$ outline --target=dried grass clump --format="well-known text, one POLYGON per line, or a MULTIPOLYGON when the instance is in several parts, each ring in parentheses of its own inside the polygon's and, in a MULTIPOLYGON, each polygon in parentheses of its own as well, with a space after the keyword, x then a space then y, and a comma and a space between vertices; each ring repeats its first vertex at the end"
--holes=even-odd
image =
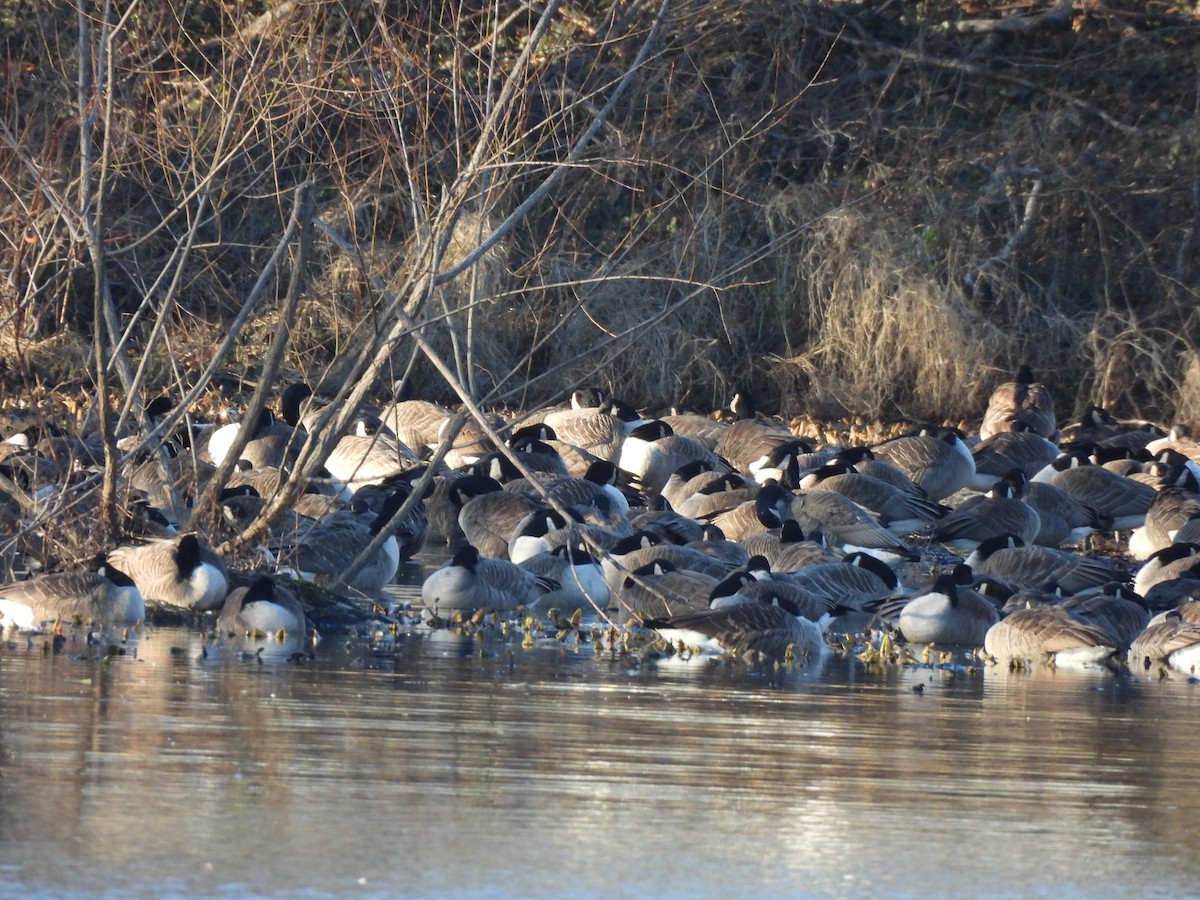
POLYGON ((938 418, 970 404, 981 391, 981 363, 1003 353, 1012 340, 969 305, 960 288, 945 284, 931 269, 926 251, 910 228, 877 210, 819 207, 824 198, 818 193, 794 192, 778 197, 768 212, 772 219, 809 223, 781 245, 777 255, 793 289, 789 311, 791 339, 801 348, 777 361, 776 378, 792 376, 792 390, 803 389, 809 413, 827 417, 853 412, 872 417, 938 418))
POLYGON ((1184 375, 1177 406, 1174 412, 1174 422, 1186 424, 1195 433, 1200 432, 1200 354, 1193 351, 1185 354, 1181 362, 1184 375))
POLYGON ((62 385, 72 385, 87 380, 94 365, 91 345, 80 335, 73 332, 62 332, 27 345, 17 360, 17 364, 24 368, 33 381, 51 388, 62 385))

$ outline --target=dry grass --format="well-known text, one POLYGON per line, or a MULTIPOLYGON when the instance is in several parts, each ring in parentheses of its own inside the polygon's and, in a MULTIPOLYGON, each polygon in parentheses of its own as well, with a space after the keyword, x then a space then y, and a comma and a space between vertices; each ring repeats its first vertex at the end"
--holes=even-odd
MULTIPOLYGON (((595 383, 651 409, 677 402, 708 410, 749 386, 767 409, 792 414, 970 418, 992 385, 1027 360, 1071 409, 1096 399, 1129 416, 1193 415, 1176 401, 1200 336, 1195 244, 1200 208, 1195 15, 1161 3, 1116 2, 1002 42, 941 23, 1012 12, 1007 5, 926 5, 694 2, 673 5, 660 47, 578 166, 475 268, 432 294, 418 311, 426 337, 476 391, 519 406, 561 397, 578 383, 595 383)), ((358 264, 402 292, 424 262, 417 250, 451 209, 444 268, 457 262, 539 182, 590 120, 648 26, 649 13, 581 3, 557 21, 513 105, 484 147, 487 164, 471 184, 456 184, 486 116, 488 80, 514 61, 533 19, 517 15, 498 29, 488 6, 382 12, 311 0, 284 22, 261 24, 234 6, 203 4, 183 23, 164 5, 132 22, 118 40, 104 245, 113 301, 137 348, 153 356, 144 394, 188 384, 212 357, 221 329, 241 307, 284 225, 295 185, 316 178, 319 215, 358 247, 356 261, 319 242, 289 347, 288 370, 312 381, 338 380, 355 350, 390 322, 358 264), (168 337, 150 337, 161 313, 168 337)), ((12 73, 0 102, 7 138, 0 142, 0 267, 14 274, 0 285, 0 352, 21 383, 58 383, 65 373, 16 348, 89 329, 93 286, 77 224, 51 200, 74 202, 79 154, 73 79, 76 17, 65 8, 39 18, 14 15, 4 68, 12 73)), ((277 323, 284 271, 254 314, 228 368, 252 380, 277 323)), ((445 399, 452 393, 427 362, 418 363, 413 382, 422 393, 445 399)), ((394 349, 392 373, 404 371, 414 351, 407 343, 394 349)))

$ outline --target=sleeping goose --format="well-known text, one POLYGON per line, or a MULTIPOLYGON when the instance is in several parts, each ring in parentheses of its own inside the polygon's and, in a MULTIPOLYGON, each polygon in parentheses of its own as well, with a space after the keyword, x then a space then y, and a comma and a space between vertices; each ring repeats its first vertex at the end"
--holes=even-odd
POLYGON ((795 659, 808 662, 818 660, 826 650, 821 625, 798 614, 798 610, 785 598, 773 595, 766 595, 757 601, 651 619, 645 623, 646 627, 654 629, 666 642, 684 650, 697 649, 702 653, 725 653, 750 659, 759 655, 779 660, 786 659, 790 655, 795 659))
POLYGON ((873 448, 874 455, 895 464, 922 490, 930 501, 939 501, 970 484, 975 472, 974 459, 957 430, 950 428, 927 427, 917 434, 893 439, 873 448))
POLYGON ((545 413, 542 420, 554 430, 557 439, 586 451, 600 459, 615 463, 620 459, 621 449, 627 434, 643 422, 642 417, 627 403, 615 399, 601 406, 555 410, 545 413))
POLYGON ((982 646, 988 631, 1001 617, 993 604, 971 588, 972 574, 969 567, 959 565, 951 572, 940 574, 931 589, 907 602, 899 613, 899 627, 906 640, 915 643, 951 644, 977 647, 982 646))
POLYGON ((1102 586, 1112 581, 1128 581, 1126 574, 1111 561, 1101 558, 1089 558, 1063 552, 1047 547, 1026 545, 1015 535, 1008 533, 983 541, 965 561, 976 573, 990 575, 1026 587, 1037 587, 1050 582, 1058 584, 1069 594, 1102 586))
POLYGON ((878 517, 879 522, 896 536, 903 537, 936 522, 950 512, 948 508, 902 489, 888 482, 860 473, 848 461, 835 459, 801 479, 800 487, 808 492, 825 490, 842 494, 878 517))
POLYGON ((999 663, 1044 663, 1061 666, 1093 667, 1106 663, 1118 651, 1111 637, 1099 627, 1078 620, 1059 607, 1049 606, 1015 611, 999 621, 988 630, 984 643, 986 653, 999 663))
POLYGON ((523 561, 518 565, 537 576, 556 583, 558 587, 539 597, 531 606, 531 610, 543 611, 554 607, 569 613, 576 609, 589 610, 604 610, 609 604, 610 592, 599 563, 585 548, 579 546, 561 545, 546 553, 539 554, 523 561))
POLYGON ((1151 486, 1113 472, 1103 466, 1093 463, 1086 451, 1060 455, 1048 469, 1037 475, 1034 480, 1046 481, 1064 490, 1081 503, 1094 509, 1118 531, 1135 529, 1143 524, 1157 491, 1151 486))
POLYGON ((35 629, 48 622, 95 624, 104 630, 133 628, 143 621, 145 609, 142 596, 132 579, 101 557, 92 571, 67 572, 44 575, 0 587, 0 628, 14 627, 24 630, 35 629))
POLYGON ((974 490, 985 491, 1014 469, 1020 470, 1028 481, 1058 456, 1059 450, 1055 444, 1031 430, 1026 425, 1018 423, 1013 430, 1001 431, 982 441, 971 450, 975 466, 975 474, 968 486, 974 490))
POLYGON ((108 561, 131 578, 137 585, 146 603, 175 609, 199 612, 215 610, 222 605, 228 592, 228 582, 224 565, 219 556, 203 545, 195 534, 186 534, 174 539, 162 539, 117 547, 108 554, 108 561))
POLYGON ((483 558, 474 547, 467 545, 457 551, 453 558, 428 576, 422 586, 422 598, 427 608, 438 616, 457 611, 471 612, 479 610, 491 610, 499 612, 513 612, 520 606, 534 606, 544 595, 560 587, 557 583, 526 570, 507 560, 483 558))
POLYGON ((218 628, 222 633, 236 635, 256 634, 273 635, 283 634, 304 636, 306 622, 304 609, 293 594, 269 576, 261 576, 247 587, 241 587, 231 591, 222 607, 218 620, 218 628))
POLYGON ((728 465, 698 440, 674 434, 668 425, 659 419, 641 425, 627 434, 622 445, 618 464, 621 470, 629 473, 647 494, 658 494, 675 471, 692 461, 702 461, 719 471, 729 471, 728 465))
POLYGON ((1053 441, 1057 440, 1059 433, 1056 421, 1053 398, 1049 390, 1036 379, 1030 367, 1024 363, 1019 368, 1013 381, 1002 384, 992 392, 980 429, 980 438, 984 440, 1003 430, 1008 422, 1014 419, 1029 427, 1031 431, 1053 441))
POLYGON ((673 615, 698 610, 706 606, 708 596, 718 582, 717 578, 695 570, 680 569, 667 560, 657 560, 632 571, 615 584, 610 580, 611 598, 610 605, 619 609, 624 616, 644 619, 656 616, 673 615))
POLYGON ((1040 517, 1035 508, 1020 499, 1024 486, 1024 477, 1019 470, 1014 470, 1000 480, 985 494, 971 497, 935 524, 933 530, 933 539, 953 549, 970 552, 986 540, 1005 533, 1014 533, 1026 544, 1033 543, 1040 531, 1040 517))
MULTIPOLYGON (((341 511, 285 537, 276 548, 282 561, 298 572, 301 578, 319 583, 334 583, 354 560, 388 524, 407 498, 407 491, 398 488, 386 500, 376 515, 361 507, 341 511)), ((374 597, 394 578, 403 559, 400 541, 395 533, 391 533, 361 569, 347 584, 349 588, 374 597)))
POLYGON ((1195 675, 1200 664, 1200 625, 1185 620, 1178 611, 1174 610, 1148 625, 1131 644, 1128 654, 1129 668, 1136 673, 1155 670, 1161 675, 1169 669, 1189 675, 1195 675))
POLYGON ((749 394, 740 391, 731 401, 730 408, 737 418, 722 433, 713 451, 740 471, 753 473, 766 464, 768 458, 776 447, 794 442, 796 438, 785 425, 780 422, 758 418, 755 406, 749 394))

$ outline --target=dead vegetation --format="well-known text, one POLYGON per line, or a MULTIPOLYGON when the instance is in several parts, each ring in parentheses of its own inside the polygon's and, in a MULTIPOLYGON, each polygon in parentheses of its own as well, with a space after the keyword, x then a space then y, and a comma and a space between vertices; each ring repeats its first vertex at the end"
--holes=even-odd
MULTIPOLYGON (((1195 224, 1200 218, 1200 114, 1196 60, 1200 25, 1190 4, 1122 2, 671 2, 646 60, 632 66, 659 12, 652 3, 561 3, 523 68, 518 62, 542 10, 514 4, 351 5, 315 0, 234 4, 138 5, 105 19, 103 6, 0 0, 6 31, 0 111, 0 344, 9 392, 89 386, 86 360, 58 352, 92 336, 98 295, 110 303, 125 357, 140 397, 196 387, 210 363, 256 384, 267 342, 279 329, 290 260, 286 258, 225 358, 216 358, 223 334, 246 304, 285 228, 298 184, 313 182, 317 218, 354 248, 350 255, 317 233, 283 363, 284 373, 335 384, 362 370, 355 354, 384 338, 396 319, 378 285, 398 295, 419 331, 477 401, 520 407, 561 397, 579 383, 597 383, 651 409, 677 402, 711 410, 744 384, 785 415, 971 418, 994 383, 1025 360, 1057 391, 1065 412, 1095 400, 1129 417, 1195 416, 1194 364, 1198 334, 1195 224), (423 277, 450 272, 508 221, 487 252, 455 275, 417 291, 423 277), (576 144, 612 97, 617 97, 589 142, 576 144), (98 264, 86 236, 98 228, 98 264)), ((450 400, 452 388, 402 330, 376 380, 381 388, 412 364, 418 392, 450 400)))

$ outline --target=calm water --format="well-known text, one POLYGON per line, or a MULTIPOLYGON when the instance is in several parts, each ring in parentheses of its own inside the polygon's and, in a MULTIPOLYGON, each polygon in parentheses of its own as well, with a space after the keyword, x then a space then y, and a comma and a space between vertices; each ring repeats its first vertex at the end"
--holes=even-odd
POLYGON ((779 677, 757 675, 739 664, 642 667, 594 653, 405 636, 385 652, 325 640, 301 663, 205 650, 199 634, 160 628, 105 662, 99 649, 71 643, 58 655, 22 640, 0 644, 0 896, 731 896, 735 895, 1042 896, 1184 896, 1200 885, 1200 794, 1192 769, 1200 743, 1199 686, 1185 682, 1119 681, 1105 673, 900 670, 868 675, 857 662, 836 659, 779 677))

